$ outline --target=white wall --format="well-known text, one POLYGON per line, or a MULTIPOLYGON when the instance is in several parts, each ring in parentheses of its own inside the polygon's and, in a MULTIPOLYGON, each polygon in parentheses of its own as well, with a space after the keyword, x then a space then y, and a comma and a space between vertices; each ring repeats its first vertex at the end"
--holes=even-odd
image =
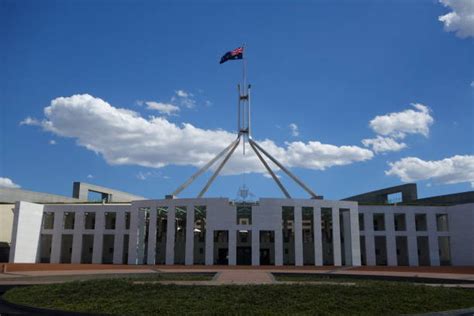
POLYGON ((462 265, 474 265, 474 204, 463 204, 454 206, 409 206, 359 205, 359 212, 364 214, 365 230, 360 232, 365 238, 366 247, 367 265, 375 265, 375 259, 374 236, 386 236, 387 244, 387 249, 388 265, 397 265, 396 247, 395 240, 396 236, 407 236, 409 261, 409 266, 418 266, 417 241, 417 236, 427 236, 429 241, 430 266, 440 266, 440 261, 438 247, 438 237, 445 236, 450 238, 451 265, 457 266, 462 265), (383 213, 385 217, 385 231, 374 231, 372 222, 374 213, 383 213), (406 231, 395 231, 393 223, 394 213, 400 213, 405 214, 406 226, 406 231), (447 232, 437 231, 436 214, 448 214, 448 226, 449 230, 447 232), (426 214, 427 218, 427 231, 416 231, 415 226, 415 214, 426 214))
MULTIPOLYGON (((229 265, 236 265, 236 236, 238 230, 250 230, 252 237, 252 265, 259 265, 260 255, 259 236, 261 230, 269 231, 275 231, 275 265, 282 265, 283 261, 282 220, 282 206, 294 207, 295 231, 295 265, 302 265, 303 261, 301 213, 303 207, 313 207, 315 214, 320 214, 320 208, 333 208, 333 212, 339 213, 339 209, 352 209, 351 221, 355 221, 350 229, 354 229, 354 234, 350 234, 353 239, 351 253, 354 265, 360 265, 360 255, 358 227, 357 203, 348 201, 336 201, 305 199, 276 199, 264 198, 259 200, 257 204, 252 206, 252 225, 237 225, 236 206, 226 198, 205 198, 203 199, 171 199, 134 201, 131 208, 132 216, 132 229, 137 230, 140 220, 138 213, 139 208, 150 208, 151 215, 148 251, 148 264, 154 264, 155 239, 153 235, 156 231, 154 224, 156 217, 155 213, 157 207, 168 207, 168 226, 167 231, 166 264, 174 264, 174 207, 183 206, 187 208, 188 216, 188 221, 193 218, 189 213, 194 211, 194 206, 205 205, 207 210, 205 259, 206 265, 213 265, 214 245, 213 239, 214 231, 228 231, 228 252, 229 265)), ((188 222, 186 236, 186 264, 191 264, 193 260, 193 225, 188 222)), ((137 256, 136 249, 141 247, 137 234, 130 234, 129 257, 128 263, 134 264, 141 261, 137 256)), ((334 232, 335 242, 334 261, 337 265, 341 265, 340 234, 337 224, 334 232)), ((321 227, 320 218, 316 218, 315 227, 321 227)), ((317 257, 314 261, 320 265, 323 259, 317 257)), ((335 223, 339 219, 337 215, 335 223)), ((315 252, 315 256, 321 255, 315 252)))
MULTIPOLYGON (((93 257, 93 262, 101 263, 102 249, 102 239, 104 234, 115 234, 114 263, 121 263, 122 259, 123 235, 128 233, 130 238, 128 262, 133 264, 137 263, 137 229, 139 224, 138 211, 139 207, 149 207, 151 212, 148 252, 148 264, 154 264, 155 250, 154 225, 157 216, 153 214, 158 206, 168 206, 169 211, 166 255, 168 264, 174 264, 174 207, 185 206, 188 212, 193 212, 194 206, 206 205, 207 211, 205 262, 209 265, 213 264, 214 247, 213 236, 215 230, 224 230, 229 232, 229 265, 236 265, 236 234, 238 230, 250 230, 252 234, 252 264, 259 265, 259 231, 264 230, 275 231, 275 265, 281 265, 283 256, 281 217, 282 206, 295 207, 295 265, 302 265, 301 222, 301 207, 314 207, 314 229, 320 229, 320 208, 332 208, 335 213, 342 209, 351 209, 351 254, 354 265, 359 265, 360 257, 359 236, 364 234, 368 265, 375 265, 374 236, 386 236, 387 244, 387 260, 389 265, 397 265, 396 247, 395 240, 396 236, 407 236, 409 260, 410 266, 418 266, 418 260, 416 240, 417 236, 426 236, 429 240, 430 262, 435 266, 440 264, 438 250, 438 237, 445 236, 450 237, 452 265, 474 265, 474 204, 466 204, 449 207, 445 206, 357 206, 356 202, 303 199, 261 199, 252 209, 252 225, 237 225, 236 208, 227 198, 207 198, 200 199, 143 200, 135 201, 130 204, 66 204, 44 205, 22 202, 16 208, 12 232, 13 240, 18 239, 11 253, 11 262, 35 262, 40 233, 51 234, 53 238, 51 262, 59 262, 62 234, 74 234, 72 263, 80 263, 83 233, 95 235, 93 257), (55 212, 55 227, 51 230, 40 229, 43 210, 55 212), (116 230, 105 230, 103 217, 105 212, 117 212, 116 230), (385 231, 373 231, 372 213, 385 213, 385 231), (393 213, 406 213, 406 231, 394 231, 393 213), (417 212, 427 214, 427 231, 415 231, 414 216, 417 212), (84 229, 83 220, 85 212, 96 212, 96 228, 92 231, 84 229), (436 214, 448 214, 449 232, 438 232, 436 225, 436 214), (75 226, 73 230, 67 230, 62 227, 64 212, 75 212, 75 226), (359 233, 357 211, 364 214, 365 230, 359 233), (125 230, 124 215, 126 211, 131 211, 131 230, 125 230)), ((186 264, 193 264, 193 215, 188 213, 186 252, 185 259, 186 264)), ((317 231, 316 230, 315 247, 315 265, 321 265, 321 256, 317 231)), ((334 261, 336 265, 340 264, 341 251, 334 251, 334 261)), ((334 231, 335 236, 339 235, 339 231, 334 231)), ((335 239, 336 247, 339 240, 335 239)))
POLYGON ((447 207, 448 213, 448 225, 450 233, 451 257, 453 265, 467 266, 466 265, 474 266, 474 203, 470 204, 466 204, 447 207))
POLYGON ((43 213, 43 205, 26 202, 17 202, 14 212, 14 216, 12 236, 12 240, 9 263, 35 263, 39 246, 39 241, 41 225, 43 213))
POLYGON ((13 211, 16 205, 12 204, 0 204, 0 242, 5 242, 9 244, 10 244, 11 240, 12 231, 14 214, 13 211))

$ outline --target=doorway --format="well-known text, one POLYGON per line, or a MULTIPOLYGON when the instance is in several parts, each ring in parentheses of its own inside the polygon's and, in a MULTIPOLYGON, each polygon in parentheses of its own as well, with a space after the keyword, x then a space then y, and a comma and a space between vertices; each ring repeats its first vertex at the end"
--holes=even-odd
POLYGON ((237 265, 251 265, 251 247, 237 247, 237 265))

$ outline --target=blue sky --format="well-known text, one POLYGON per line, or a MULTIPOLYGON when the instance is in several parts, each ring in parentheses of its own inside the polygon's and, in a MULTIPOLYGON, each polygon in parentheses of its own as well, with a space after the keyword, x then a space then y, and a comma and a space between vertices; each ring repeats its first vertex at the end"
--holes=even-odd
MULTIPOLYGON (((5 187, 17 185, 30 190, 70 195, 73 181, 82 181, 110 187, 153 198, 160 198, 171 192, 232 139, 236 123, 236 85, 241 77, 241 61, 231 61, 219 66, 218 61, 225 52, 246 43, 249 79, 252 86, 252 113, 253 137, 287 165, 319 194, 335 199, 406 182, 417 182, 420 197, 472 190, 474 183, 474 46, 474 6, 470 0, 414 1, 256 1, 222 2, 148 1, 0 1, 0 179, 5 187)), ((252 155, 243 160, 240 149, 223 176, 218 178, 207 195, 234 198, 243 181, 257 197, 280 197, 281 193, 252 155)), ((185 197, 195 196, 209 176, 209 172, 181 195, 185 197)), ((292 196, 305 197, 305 193, 279 171, 292 196)))

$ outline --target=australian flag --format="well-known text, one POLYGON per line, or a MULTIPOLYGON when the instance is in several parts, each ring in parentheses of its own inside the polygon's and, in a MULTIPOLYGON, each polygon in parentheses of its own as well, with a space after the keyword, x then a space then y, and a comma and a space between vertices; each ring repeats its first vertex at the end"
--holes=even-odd
POLYGON ((242 59, 243 57, 243 47, 240 47, 228 52, 227 52, 221 57, 220 64, 221 64, 229 60, 233 60, 242 59))

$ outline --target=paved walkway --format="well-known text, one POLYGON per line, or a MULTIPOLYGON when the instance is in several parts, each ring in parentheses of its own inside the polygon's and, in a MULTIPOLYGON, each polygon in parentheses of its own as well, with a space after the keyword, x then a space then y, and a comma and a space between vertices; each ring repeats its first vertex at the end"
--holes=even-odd
POLYGON ((161 273, 212 272, 217 273, 212 281, 158 281, 162 283, 217 285, 226 284, 270 284, 277 283, 271 273, 293 273, 347 275, 363 277, 400 277, 438 279, 450 280, 451 286, 457 286, 456 282, 469 281, 473 283, 461 285, 465 287, 474 288, 474 267, 463 267, 459 268, 453 267, 416 268, 410 267, 354 267, 288 267, 262 266, 258 267, 246 266, 152 266, 142 266, 84 265, 9 265, 6 273, 0 273, 0 285, 17 284, 40 284, 65 282, 75 280, 96 279, 99 275, 101 278, 118 277, 124 275, 161 272, 161 273))
POLYGON ((227 270, 218 273, 216 280, 217 284, 270 284, 275 282, 275 281, 271 273, 269 272, 257 270, 252 270, 248 271, 244 270, 227 270))

